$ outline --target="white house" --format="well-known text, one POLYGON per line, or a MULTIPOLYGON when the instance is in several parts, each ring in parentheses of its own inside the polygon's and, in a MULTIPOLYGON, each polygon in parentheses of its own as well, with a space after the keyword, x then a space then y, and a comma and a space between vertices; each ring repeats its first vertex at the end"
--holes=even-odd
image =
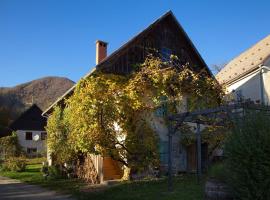
POLYGON ((231 61, 215 76, 219 83, 225 86, 229 94, 232 94, 232 97, 236 100, 250 100, 254 102, 266 105, 270 105, 270 35, 269 35, 263 39, 231 61))
POLYGON ((46 155, 46 148, 47 150, 46 144, 47 134, 45 130, 46 122, 46 118, 45 118, 41 116, 42 112, 42 111, 38 106, 34 104, 28 109, 23 113, 11 124, 10 128, 17 133, 19 143, 28 156, 31 156, 46 155))

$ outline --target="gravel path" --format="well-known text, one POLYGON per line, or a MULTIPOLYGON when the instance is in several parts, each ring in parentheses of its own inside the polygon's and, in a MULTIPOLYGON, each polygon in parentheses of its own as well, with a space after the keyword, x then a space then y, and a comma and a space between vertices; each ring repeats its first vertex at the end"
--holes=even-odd
POLYGON ((24 183, 21 182, 17 180, 4 177, 0 177, 0 200, 52 200, 76 200, 69 195, 61 194, 60 194, 54 191, 49 190, 35 185, 31 185, 24 183))

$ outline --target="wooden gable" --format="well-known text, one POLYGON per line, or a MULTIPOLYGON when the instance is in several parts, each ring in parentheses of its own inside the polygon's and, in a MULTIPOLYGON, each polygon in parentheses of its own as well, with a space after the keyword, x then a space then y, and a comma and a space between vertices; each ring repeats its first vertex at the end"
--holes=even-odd
POLYGON ((208 71, 209 75, 212 76, 212 74, 187 35, 182 28, 174 16, 172 12, 168 12, 142 32, 140 33, 112 54, 97 66, 97 70, 101 69, 102 71, 111 73, 124 74, 128 74, 133 70, 133 65, 144 62, 147 55, 152 54, 158 56, 162 56, 162 50, 165 48, 170 50, 172 54, 178 56, 180 63, 183 64, 189 63, 191 67, 198 70, 204 68, 208 71))
MULTIPOLYGON (((90 76, 95 70, 100 70, 106 73, 112 73, 126 75, 133 71, 133 66, 140 63, 143 63, 147 55, 152 54, 159 56, 161 56, 163 47, 164 48, 170 49, 171 53, 179 57, 180 64, 184 64, 188 63, 196 71, 200 71, 201 69, 205 69, 208 76, 214 77, 204 61, 195 47, 177 20, 171 11, 169 11, 145 29, 106 58, 100 63, 89 73, 83 78, 90 76)), ((61 105, 62 107, 65 105, 64 100, 65 98, 69 98, 73 93, 76 86, 76 84, 55 102, 47 109, 45 111, 42 115, 48 115, 52 112, 55 105, 61 105)))

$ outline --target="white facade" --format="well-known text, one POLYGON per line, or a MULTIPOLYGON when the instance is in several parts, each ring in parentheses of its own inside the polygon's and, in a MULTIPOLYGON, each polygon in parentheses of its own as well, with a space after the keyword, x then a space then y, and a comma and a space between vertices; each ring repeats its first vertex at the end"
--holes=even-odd
POLYGON ((18 141, 20 145, 21 145, 23 149, 27 154, 28 155, 34 155, 32 156, 39 155, 46 155, 47 145, 46 143, 47 139, 47 135, 45 131, 27 130, 17 130, 16 132, 18 137, 18 141), (31 135, 32 133, 32 137, 29 137, 31 135), (28 133, 28 137, 27 136, 28 133))
POLYGON ((250 99, 250 100, 255 102, 256 103, 261 103, 265 105, 270 105, 270 67, 268 66, 261 66, 256 70, 237 80, 227 85, 227 92, 233 96, 236 101, 240 98, 245 99, 250 99))

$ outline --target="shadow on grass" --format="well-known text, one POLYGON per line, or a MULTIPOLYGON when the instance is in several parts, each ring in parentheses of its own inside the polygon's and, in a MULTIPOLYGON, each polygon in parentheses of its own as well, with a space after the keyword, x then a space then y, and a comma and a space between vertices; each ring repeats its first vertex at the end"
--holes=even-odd
POLYGON ((132 181, 123 182, 118 185, 107 187, 106 186, 99 190, 87 189, 85 192, 85 188, 92 188, 85 183, 77 179, 55 179, 49 178, 45 180, 40 170, 41 165, 28 165, 26 172, 0 172, 0 175, 21 180, 28 183, 40 185, 47 188, 58 191, 71 194, 77 198, 82 200, 89 199, 116 200, 138 200, 136 199, 145 200, 151 199, 160 200, 174 200, 178 199, 189 200, 198 200, 203 199, 203 184, 197 184, 196 177, 192 175, 183 175, 173 178, 174 181, 173 186, 173 192, 168 192, 167 188, 167 179, 150 180, 132 181))

